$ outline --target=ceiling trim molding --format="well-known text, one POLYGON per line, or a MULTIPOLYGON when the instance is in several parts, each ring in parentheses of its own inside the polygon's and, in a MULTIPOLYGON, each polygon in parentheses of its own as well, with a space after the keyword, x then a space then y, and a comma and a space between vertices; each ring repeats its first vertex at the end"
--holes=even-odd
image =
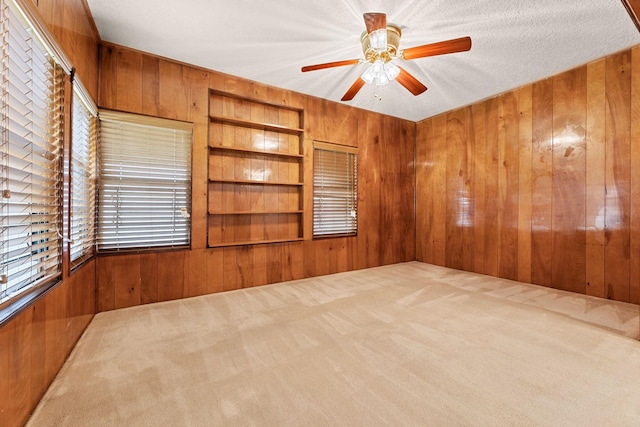
POLYGON ((640 0, 621 0, 623 4, 628 12, 636 28, 640 31, 640 0))

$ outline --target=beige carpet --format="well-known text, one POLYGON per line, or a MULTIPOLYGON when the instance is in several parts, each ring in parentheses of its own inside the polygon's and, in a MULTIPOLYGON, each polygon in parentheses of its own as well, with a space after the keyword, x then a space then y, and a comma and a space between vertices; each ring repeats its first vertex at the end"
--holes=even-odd
POLYGON ((413 262, 98 314, 89 327, 31 418, 29 427, 44 426, 401 426, 640 426, 640 343, 638 338, 638 306, 602 300, 413 262))

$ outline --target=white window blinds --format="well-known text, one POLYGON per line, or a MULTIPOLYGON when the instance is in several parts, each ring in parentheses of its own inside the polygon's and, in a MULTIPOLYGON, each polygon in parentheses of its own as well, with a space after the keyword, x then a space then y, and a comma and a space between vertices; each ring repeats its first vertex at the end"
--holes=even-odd
POLYGON ((83 87, 74 81, 74 90, 72 120, 71 167, 71 196, 70 227, 71 231, 70 258, 72 269, 94 254, 95 238, 95 204, 96 182, 96 153, 97 131, 97 110, 84 93, 83 87))
POLYGON ((0 151, 2 166, 2 207, 0 295, 0 303, 11 301, 26 291, 59 278, 61 270, 61 196, 62 186, 61 163, 64 101, 63 96, 65 74, 31 25, 13 2, 3 0, 0 4, 0 25, 2 30, 0 93, 2 100, 0 111, 1 132, 0 151))
POLYGON ((355 235, 357 231, 357 151, 352 148, 323 143, 315 142, 314 146, 313 183, 313 200, 314 204, 313 217, 313 237, 319 237, 345 235, 355 235))
POLYGON ((192 124, 112 112, 102 111, 98 114, 100 120, 99 165, 98 233, 97 242, 99 251, 140 249, 164 247, 184 247, 190 245, 191 169, 192 124))

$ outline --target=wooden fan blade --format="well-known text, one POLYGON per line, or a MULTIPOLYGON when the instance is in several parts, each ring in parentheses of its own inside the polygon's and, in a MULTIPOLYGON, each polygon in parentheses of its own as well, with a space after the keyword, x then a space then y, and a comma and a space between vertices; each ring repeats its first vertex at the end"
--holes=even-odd
POLYGON ((471 39, 469 36, 440 42, 423 45, 405 49, 402 53, 402 58, 407 60, 445 54, 466 51, 470 50, 471 46, 471 39))
POLYGON ((355 59, 351 60, 346 60, 326 63, 307 66, 302 67, 301 71, 304 72, 335 67, 345 66, 358 64, 361 60, 355 59))
POLYGON ((413 76, 404 69, 399 66, 400 72, 396 78, 396 82, 397 81, 408 90, 415 96, 419 95, 427 90, 427 87, 425 86, 413 76))
POLYGON ((374 31, 382 29, 386 29, 387 24, 386 23, 386 14, 382 13, 366 13, 363 15, 367 32, 369 34, 374 31))
POLYGON ((363 79, 359 77, 358 77, 354 84, 352 85, 341 99, 343 101, 348 101, 352 100, 359 90, 363 87, 365 83, 363 79))

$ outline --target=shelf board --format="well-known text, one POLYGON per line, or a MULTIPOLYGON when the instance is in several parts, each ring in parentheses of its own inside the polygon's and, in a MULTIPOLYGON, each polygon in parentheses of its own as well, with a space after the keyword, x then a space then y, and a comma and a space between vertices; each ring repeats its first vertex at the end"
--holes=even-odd
POLYGON ((303 213, 303 210, 291 210, 281 211, 263 210, 258 211, 241 211, 209 212, 209 215, 256 215, 277 214, 298 214, 303 213))
POLYGON ((208 246, 209 248, 220 247, 240 246, 251 245, 263 244, 278 243, 283 243, 290 242, 303 241, 303 238, 291 238, 287 239, 260 240, 247 241, 231 242, 218 243, 208 246))
POLYGON ((295 107, 274 102, 270 102, 262 99, 257 99, 219 90, 213 89, 209 89, 210 95, 211 95, 238 100, 249 103, 254 104, 272 107, 279 109, 291 111, 301 114, 304 110, 300 108, 295 107))
POLYGON ((243 148, 214 145, 209 145, 210 150, 211 149, 235 152, 241 153, 254 154, 266 155, 299 159, 305 157, 301 154, 294 154, 290 153, 276 152, 264 150, 260 150, 243 148))
POLYGON ((230 183, 235 184, 258 185, 263 185, 286 186, 301 186, 304 184, 299 182, 297 183, 286 182, 264 181, 243 180, 225 179, 214 179, 210 178, 209 181, 210 182, 230 183))
POLYGON ((210 121, 213 122, 233 125, 238 126, 247 127, 264 130, 284 133, 295 134, 301 134, 305 131, 300 128, 293 128, 281 125, 271 124, 251 121, 227 117, 219 116, 210 116, 210 121))

